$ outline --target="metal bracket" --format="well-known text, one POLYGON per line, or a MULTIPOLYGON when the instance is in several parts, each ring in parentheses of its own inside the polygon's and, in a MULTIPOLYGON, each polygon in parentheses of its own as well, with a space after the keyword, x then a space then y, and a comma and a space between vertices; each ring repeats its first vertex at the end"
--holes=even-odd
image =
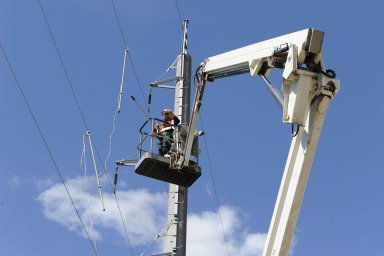
POLYGON ((178 81, 183 78, 179 76, 175 76, 177 77, 173 77, 165 79, 159 81, 155 81, 151 83, 150 84, 151 87, 159 87, 159 85, 169 82, 174 81, 178 81))
POLYGON ((287 59, 285 65, 285 66, 283 74, 283 79, 290 80, 294 78, 294 72, 296 72, 297 68, 297 63, 298 51, 296 46, 292 44, 289 48, 288 53, 287 59))
POLYGON ((117 161, 114 163, 118 166, 128 166, 135 167, 135 166, 138 161, 137 159, 129 160, 123 160, 125 159, 117 161))
POLYGON ((306 118, 310 104, 315 97, 321 94, 325 94, 333 98, 340 89, 340 81, 334 78, 328 76, 322 73, 318 73, 307 70, 300 69, 296 69, 296 71, 292 72, 288 75, 288 79, 283 78, 283 93, 284 97, 283 116, 283 122, 295 124, 302 126, 304 126, 306 122, 306 118))

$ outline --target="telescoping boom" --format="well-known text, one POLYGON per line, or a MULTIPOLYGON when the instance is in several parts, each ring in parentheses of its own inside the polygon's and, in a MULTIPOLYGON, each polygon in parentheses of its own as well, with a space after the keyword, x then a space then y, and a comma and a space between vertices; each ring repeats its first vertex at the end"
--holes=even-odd
POLYGON ((325 69, 323 59, 323 50, 322 45, 324 33, 315 29, 306 29, 300 31, 264 41, 208 58, 200 65, 197 76, 199 79, 184 148, 184 153, 180 155, 176 162, 179 167, 188 166, 192 148, 193 141, 196 135, 196 126, 207 81, 211 82, 217 79, 249 72, 253 76, 262 76, 267 83, 271 93, 282 108, 282 122, 297 125, 297 131, 293 137, 272 218, 264 250, 262 256, 287 256, 289 250, 311 167, 325 116, 330 102, 340 89, 338 81, 334 71, 325 69), (283 69, 282 80, 282 93, 268 83, 268 76, 273 68, 283 69))

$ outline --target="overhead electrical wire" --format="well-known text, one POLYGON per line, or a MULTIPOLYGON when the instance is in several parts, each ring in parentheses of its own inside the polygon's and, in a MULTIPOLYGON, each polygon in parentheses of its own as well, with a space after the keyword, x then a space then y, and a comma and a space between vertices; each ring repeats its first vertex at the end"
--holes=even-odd
POLYGON ((99 254, 95 246, 92 241, 78 210, 66 184, 59 168, 51 150, 37 120, 29 102, 20 83, 4 49, 2 44, 0 42, 0 46, 6 61, 14 79, 19 90, 31 116, 40 136, 47 151, 51 160, 60 179, 64 187, 74 209, 78 218, 87 237, 96 255, 98 256, 99 254))
MULTIPOLYGON (((227 256, 229 256, 229 252, 227 242, 228 244, 227 239, 225 233, 222 217, 220 208, 220 204, 218 198, 216 186, 215 184, 213 172, 211 162, 208 148, 207 143, 205 136, 204 137, 204 142, 207 153, 207 157, 209 165, 210 173, 212 181, 215 197, 218 211, 224 239, 226 250, 227 256)), ((181 27, 183 27, 183 24, 180 12, 179 6, 177 0, 174 0, 175 2, 178 15, 180 23, 181 23, 181 27)), ((204 126, 201 114, 199 116, 203 132, 204 130, 204 126)), ((166 70, 168 71, 174 65, 173 63, 170 68, 166 70)), ((196 87, 196 81, 194 78, 194 83, 196 87)), ((197 69, 196 74, 198 71, 197 69)))
MULTIPOLYGON (((126 38, 125 37, 118 14, 117 15, 117 10, 113 0, 110 0, 111 3, 113 8, 114 14, 115 17, 119 28, 120 33, 124 46, 125 49, 129 49, 126 38)), ((133 70, 135 77, 136 80, 139 87, 140 92, 144 102, 146 101, 145 98, 143 91, 142 86, 139 79, 134 63, 130 53, 128 52, 127 54, 133 70)))
MULTIPOLYGON (((39 5, 43 15, 50 34, 52 40, 55 46, 55 48, 59 57, 61 64, 66 76, 69 85, 71 89, 73 95, 75 99, 78 110, 82 118, 85 127, 88 132, 90 130, 89 129, 84 115, 77 97, 73 86, 66 68, 65 67, 63 59, 60 53, 59 48, 54 36, 50 25, 43 7, 40 0, 38 0, 39 5)), ((133 255, 133 251, 128 234, 124 220, 123 220, 121 211, 119 203, 115 193, 115 198, 116 202, 121 218, 124 229, 126 236, 132 255, 133 255)), ((94 144, 94 148, 101 163, 102 163, 100 155, 95 145, 94 144)), ((112 187, 113 189, 113 186, 110 180, 108 174, 107 176, 108 180, 112 187)), ((85 226, 83 225, 83 226, 85 230, 85 226)), ((89 236, 88 237, 90 240, 89 236)))
MULTIPOLYGON (((216 201, 222 229, 223 233, 224 240, 226 248, 227 256, 229 256, 229 252, 227 243, 227 239, 225 234, 223 222, 220 209, 220 205, 217 194, 216 187, 213 174, 210 158, 207 143, 205 137, 204 138, 205 148, 206 148, 209 165, 212 182, 213 184, 216 201)), ((128 49, 128 47, 122 28, 113 0, 110 0, 113 7, 114 12, 119 28, 122 40, 126 49, 128 49)), ((144 93, 143 93, 133 62, 130 55, 128 53, 128 56, 130 60, 132 66, 138 83, 139 84, 141 93, 145 101, 144 93)), ((182 29, 183 25, 179 7, 177 0, 174 0, 176 7, 179 20, 180 24, 182 29)), ((172 69, 173 64, 160 76, 160 77, 164 76, 170 69, 172 69)), ((203 130, 204 130, 201 116, 200 114, 200 119, 203 130)), ((140 255, 142 255, 150 248, 148 248, 140 255)), ((157 235, 154 240, 155 240, 160 237, 158 235, 157 235)), ((107 174, 108 179, 109 181, 109 178, 107 174)), ((111 185, 113 184, 110 181, 111 185)))
POLYGON ((44 19, 53 42, 57 53, 59 58, 67 80, 74 98, 79 112, 83 121, 84 124, 87 130, 89 130, 88 127, 85 117, 80 105, 78 98, 76 94, 73 86, 69 76, 68 72, 66 68, 57 43, 53 34, 51 27, 49 23, 44 9, 42 4, 40 0, 38 0, 39 5, 41 10, 44 17, 44 19))
POLYGON ((174 0, 174 1, 176 5, 178 16, 181 26, 182 27, 183 27, 183 23, 180 12, 179 7, 177 0, 174 0))
MULTIPOLYGON (((126 38, 123 31, 119 16, 118 15, 116 7, 114 3, 114 0, 110 0, 111 4, 113 8, 114 15, 118 26, 122 41, 124 45, 125 49, 127 49, 126 53, 131 64, 137 83, 139 85, 140 93, 145 103, 145 98, 142 87, 132 58, 128 50, 129 49, 126 38)), ((110 144, 111 142, 111 135, 113 135, 115 127, 113 130, 110 136, 110 144)), ((112 184, 110 180, 108 174, 107 176, 109 181, 112 187, 112 184)), ((116 117, 114 114, 113 126, 114 126, 115 118, 116 117)), ((171 67, 166 71, 163 75, 171 69, 171 67)), ((106 170, 106 162, 105 160, 105 172, 106 170)), ((180 14, 179 12, 180 22, 181 20, 180 14)), ((96 149, 96 153, 99 155, 97 150, 96 149)), ((100 156, 99 156, 100 160, 101 162, 101 160, 100 156)), ((178 5, 177 8, 178 10, 178 5)))
MULTIPOLYGON (((110 0, 118 26, 120 33, 125 49, 125 56, 128 56, 130 62, 136 79, 137 83, 139 86, 140 92, 143 99, 145 102, 145 97, 142 88, 136 69, 132 58, 130 54, 128 49, 129 49, 126 38, 123 31, 119 16, 118 15, 116 7, 113 0, 110 0)), ((114 194, 117 205, 119 209, 120 216, 123 223, 123 225, 127 240, 129 244, 131 251, 131 252, 133 256, 133 252, 128 235, 128 234, 123 218, 117 198, 117 196, 115 192, 114 194)), ((107 171, 107 162, 109 158, 110 154, 110 149, 109 149, 107 158, 104 163, 104 170, 107 174, 107 179, 113 189, 113 186, 111 181, 109 177, 109 173, 107 171)), ((116 111, 114 115, 113 122, 113 129, 110 135, 110 146, 111 144, 112 136, 115 130, 115 125, 116 113, 119 111, 116 111)), ((96 153, 98 156, 100 162, 102 162, 99 152, 98 152, 96 148, 96 153)))
POLYGON ((112 5, 113 9, 116 19, 119 29, 122 39, 124 45, 126 49, 129 49, 127 43, 127 41, 124 35, 120 21, 120 20, 118 16, 116 8, 113 0, 110 0, 112 5))
MULTIPOLYGON (((58 55, 62 66, 69 84, 77 106, 80 113, 82 119, 87 130, 89 130, 84 114, 80 106, 80 104, 70 79, 62 57, 48 21, 44 10, 40 0, 38 1, 50 34, 55 46, 58 55)), ((208 158, 211 174, 212 180, 214 187, 216 200, 220 217, 227 253, 229 255, 227 244, 227 240, 224 231, 224 227, 220 211, 220 207, 216 191, 213 175, 207 144, 205 138, 204 138, 206 150, 207 150, 208 158)), ((123 32, 120 20, 118 16, 116 8, 113 0, 110 0, 112 5, 121 36, 125 49, 129 49, 128 48, 127 42, 123 32)), ((128 52, 128 56, 136 79, 139 86, 140 92, 145 102, 145 99, 141 84, 138 77, 135 66, 131 57, 128 52)), ((133 256, 133 252, 128 235, 123 218, 116 194, 114 192, 116 201, 120 214, 123 224, 124 228, 131 251, 133 256)), ((182 26, 182 21, 178 4, 176 0, 175 2, 178 14, 179 20, 182 26)), ((85 231, 97 255, 96 249, 94 246, 90 238, 82 221, 81 221, 85 231)), ((101 158, 96 148, 94 148, 99 158, 100 162, 102 162, 101 158)), ((71 198, 72 203, 75 208, 80 219, 81 220, 81 218, 76 208, 72 199, 71 198)), ((107 172, 106 163, 104 161, 104 171, 107 172)), ((110 184, 113 188, 113 186, 107 173, 107 177, 110 184)), ((61 176, 64 186, 65 184, 63 179, 61 176)), ((67 190, 68 194, 70 192, 67 190)))
POLYGON ((102 165, 103 163, 102 159, 96 147, 94 146, 95 151, 98 158, 99 162, 103 167, 103 173, 105 173, 107 178, 107 180, 114 192, 114 196, 115 200, 118 210, 123 227, 123 228, 127 242, 129 246, 130 250, 132 256, 134 255, 133 249, 130 241, 127 229, 122 213, 121 209, 120 204, 117 197, 116 189, 112 183, 110 179, 108 169, 107 170, 106 164, 108 159, 105 160, 104 165, 102 165))
MULTIPOLYGON (((119 202, 118 201, 117 194, 118 193, 114 192, 114 196, 118 209, 119 213, 123 226, 123 227, 128 244, 132 255, 133 256, 134 254, 131 244, 126 226, 122 213, 119 202)), ((106 175, 108 182, 113 190, 115 191, 114 186, 111 181, 109 175, 108 171, 107 169, 103 167, 106 174, 106 175)), ((99 161, 102 165, 103 162, 101 157, 96 147, 95 146, 95 151, 99 161)))
MULTIPOLYGON (((222 229, 223 235, 224 240, 227 254, 227 256, 229 256, 229 252, 227 243, 228 243, 224 228, 222 216, 220 208, 220 204, 218 198, 217 191, 214 178, 211 162, 208 148, 207 143, 205 136, 203 136, 204 138, 205 150, 206 148, 208 162, 213 186, 218 211, 221 225, 222 229)), ((201 114, 199 116, 202 129, 204 132, 204 126, 201 114)))

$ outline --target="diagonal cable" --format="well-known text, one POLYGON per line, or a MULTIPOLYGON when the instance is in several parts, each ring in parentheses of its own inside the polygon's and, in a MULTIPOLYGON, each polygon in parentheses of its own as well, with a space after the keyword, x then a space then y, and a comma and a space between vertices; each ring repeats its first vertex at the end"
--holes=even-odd
MULTIPOLYGON (((64 62, 59 50, 58 45, 56 42, 55 38, 54 38, 52 30, 47 18, 46 14, 40 0, 38 0, 38 2, 40 6, 42 12, 47 26, 52 39, 56 49, 58 55, 62 66, 64 71, 69 85, 76 102, 79 111, 86 129, 89 130, 88 126, 81 108, 73 86, 69 77, 69 75, 66 68, 65 67, 64 62)), ((115 194, 115 198, 118 208, 123 224, 124 228, 132 255, 133 255, 133 252, 125 224, 123 220, 121 210, 116 196, 115 194)), ((96 145, 94 145, 96 151, 99 158, 100 158, 99 154, 97 150, 96 145)), ((112 184, 109 179, 108 174, 107 176, 110 183, 111 184, 112 184)))
MULTIPOLYGON (((114 0, 110 0, 114 13, 115 18, 118 25, 118 26, 122 41, 124 45, 125 49, 129 49, 126 38, 123 31, 119 16, 118 15, 116 7, 114 3, 114 0)), ((132 67, 137 83, 139 85, 140 93, 145 103, 145 98, 142 87, 132 58, 130 53, 128 50, 128 57, 132 67)), ((119 205, 118 201, 117 200, 117 196, 115 192, 114 194, 119 210, 124 229, 127 239, 128 243, 129 243, 132 255, 133 255, 132 246, 131 248, 130 242, 127 231, 119 205)), ((107 162, 107 159, 104 163, 104 171, 107 175, 106 174, 109 183, 113 189, 113 186, 109 176, 108 170, 106 166, 107 162)), ((98 156, 99 160, 101 163, 103 162, 97 149, 96 148, 96 153, 98 156)))
MULTIPOLYGON (((207 142, 205 136, 203 136, 204 138, 204 142, 207 153, 207 157, 209 165, 210 173, 212 181, 214 192, 218 210, 219 215, 222 229, 223 233, 223 236, 225 244, 227 255, 228 256, 229 256, 229 252, 227 242, 227 240, 224 228, 221 212, 220 208, 220 204, 218 198, 215 182, 212 167, 210 157, 208 149, 207 142)), ((201 114, 201 112, 199 116, 200 120, 202 129, 204 132, 204 127, 202 118, 201 114)))
POLYGON ((67 80, 74 98, 79 112, 86 128, 88 130, 89 130, 88 127, 85 117, 80 105, 78 98, 76 94, 73 86, 71 81, 67 70, 64 64, 64 62, 57 43, 53 34, 51 27, 49 23, 44 9, 42 5, 40 0, 38 0, 39 5, 41 10, 44 17, 44 19, 48 29, 53 42, 57 53, 59 58, 67 80))
MULTIPOLYGON (((123 218, 123 217, 119 202, 118 201, 117 195, 118 194, 114 193, 115 200, 118 208, 119 213, 123 226, 123 227, 126 237, 128 243, 132 256, 134 255, 133 251, 129 237, 124 219, 123 218)), ((106 175, 108 182, 110 185, 113 190, 113 185, 110 179, 108 169, 107 171, 106 166, 103 166, 103 170, 106 175)), ((96 154, 100 163, 102 164, 103 162, 99 153, 95 145, 95 148, 96 154)))
MULTIPOLYGON (((119 28, 120 33, 125 49, 129 49, 128 44, 127 46, 127 41, 124 34, 120 20, 119 16, 118 15, 116 7, 114 3, 114 0, 110 0, 111 3, 113 8, 114 14, 115 17, 119 28)), ((145 97, 143 91, 142 86, 139 79, 134 63, 131 57, 131 55, 128 51, 128 56, 134 73, 135 77, 136 80, 140 90, 141 95, 145 103, 145 97)))
POLYGON ((6 61, 18 88, 20 91, 24 101, 32 118, 34 123, 43 142, 52 162, 59 177, 63 185, 70 200, 79 220, 88 239, 96 255, 99 255, 97 250, 92 242, 92 241, 78 210, 70 193, 66 184, 59 168, 56 162, 52 152, 42 131, 42 130, 39 125, 25 94, 9 60, 4 49, 2 44, 0 42, 0 46, 6 61))
POLYGON ((179 6, 177 0, 174 0, 176 5, 178 16, 181 26, 182 27, 183 27, 183 23, 180 12, 179 6))
POLYGON ((113 9, 116 19, 119 29, 123 43, 126 49, 130 49, 129 48, 127 44, 127 41, 124 35, 120 21, 119 17, 118 16, 116 8, 113 0, 110 0, 112 5, 113 9))

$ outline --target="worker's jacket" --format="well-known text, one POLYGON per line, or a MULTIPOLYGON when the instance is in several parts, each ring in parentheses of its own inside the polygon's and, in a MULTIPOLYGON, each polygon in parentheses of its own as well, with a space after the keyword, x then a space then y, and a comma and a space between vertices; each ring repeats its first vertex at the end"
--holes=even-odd
POLYGON ((174 116, 171 120, 167 121, 163 121, 165 122, 163 124, 159 126, 154 128, 154 132, 158 134, 165 132, 170 132, 171 134, 174 130, 174 127, 178 125, 180 122, 179 118, 176 116, 174 116))

